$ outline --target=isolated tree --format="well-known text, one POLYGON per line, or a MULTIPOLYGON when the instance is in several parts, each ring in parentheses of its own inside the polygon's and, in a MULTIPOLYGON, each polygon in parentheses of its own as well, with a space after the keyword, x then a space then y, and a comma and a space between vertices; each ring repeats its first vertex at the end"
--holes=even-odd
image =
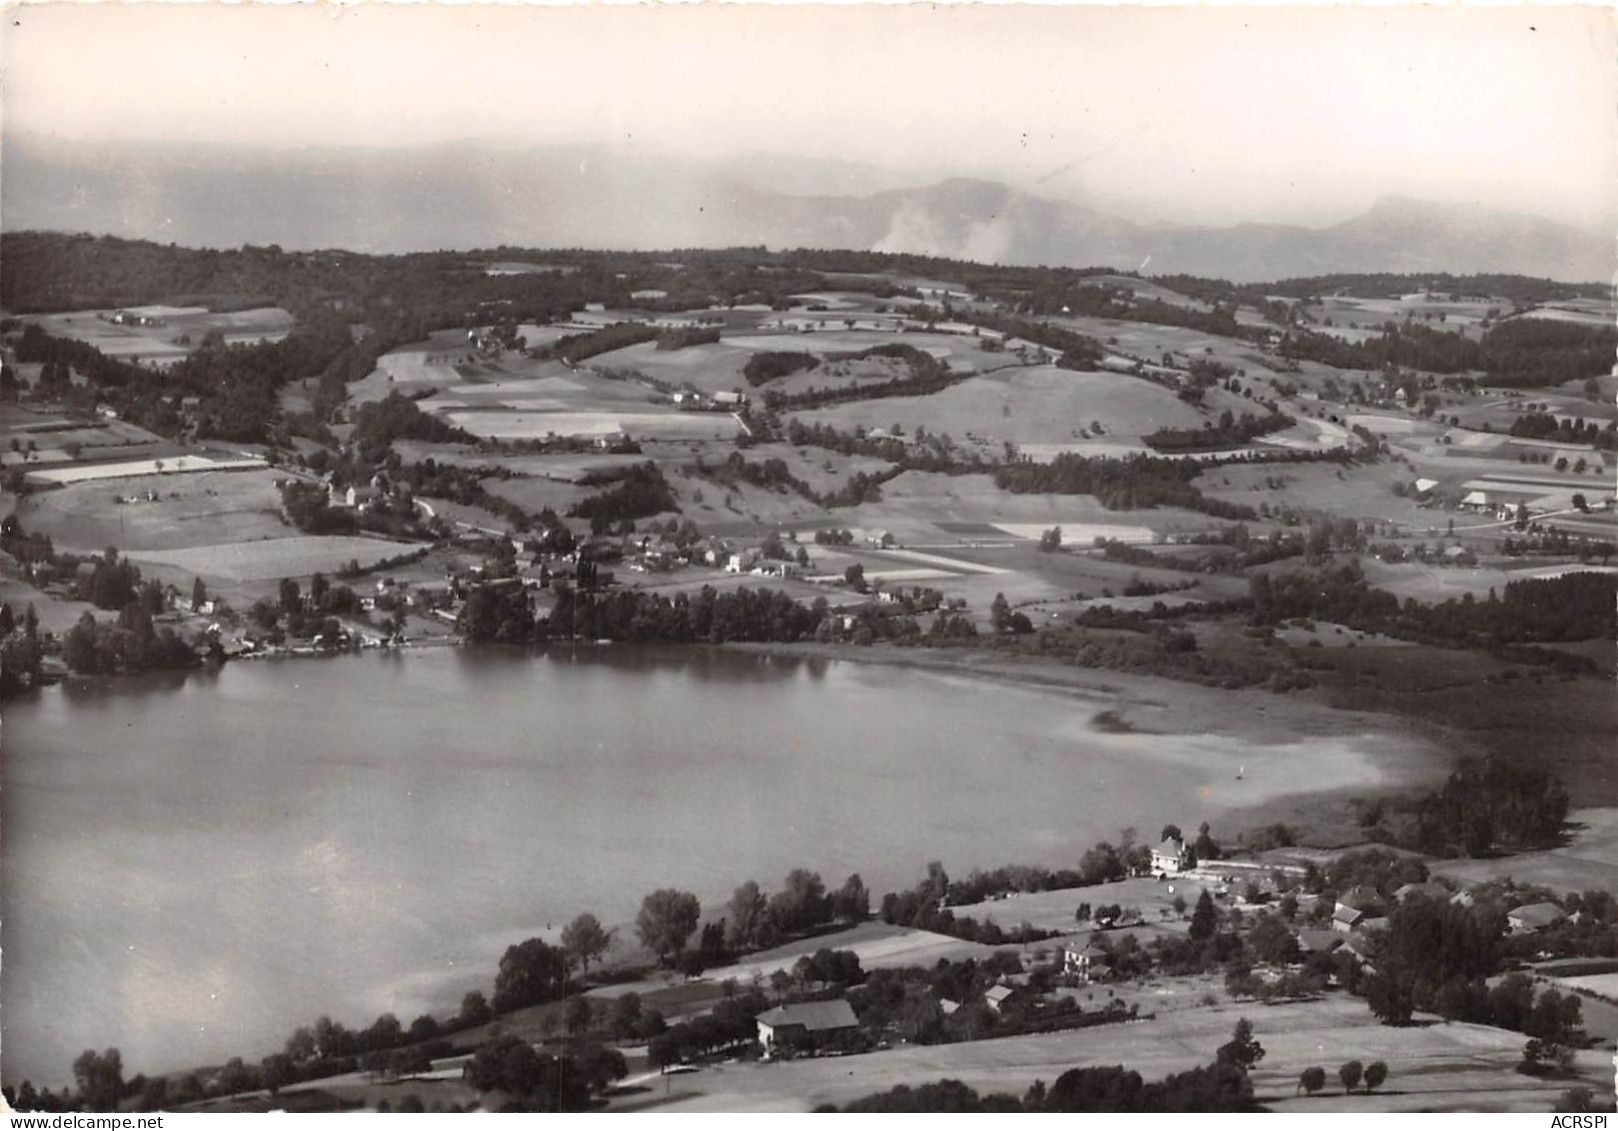
POLYGON ((482 991, 474 990, 468 992, 463 998, 458 1015, 458 1021, 461 1026, 468 1027, 484 1024, 494 1015, 482 991))
POLYGON ((768 900, 755 881, 748 880, 735 889, 727 907, 727 939, 732 950, 742 950, 752 947, 763 945, 768 919, 768 900))
POLYGON ((870 894, 859 874, 855 873, 849 876, 842 887, 831 896, 831 910, 834 917, 841 920, 859 922, 869 917, 870 909, 870 894))
POLYGON ((845 584, 850 588, 858 592, 864 592, 866 588, 864 577, 864 569, 862 563, 853 563, 845 568, 844 575, 845 584))
POLYGON ((1219 1062, 1235 1064, 1246 1070, 1250 1070, 1267 1055, 1263 1045, 1254 1038, 1252 1023, 1245 1018, 1240 1018, 1234 1026, 1231 1040, 1217 1050, 1216 1057, 1219 1062))
POLYGON ((636 920, 636 933, 641 942, 656 953, 660 962, 666 962, 669 956, 680 954, 691 934, 695 931, 700 919, 700 904, 694 894, 673 889, 660 889, 645 896, 636 920))
POLYGON ((73 1063, 72 1068, 78 1092, 86 1108, 93 1112, 115 1112, 124 1087, 120 1050, 109 1048, 100 1054, 86 1049, 73 1063))
POLYGON ((1039 541, 1039 550, 1046 552, 1053 552, 1059 549, 1062 543, 1062 535, 1061 528, 1057 526, 1043 532, 1039 541))
POLYGON ((1011 610, 1008 602, 1003 592, 996 594, 991 604, 990 609, 991 624, 996 632, 1004 632, 1010 627, 1011 617, 1011 610))
POLYGON ((493 1001, 494 1009, 501 1012, 542 1002, 559 996, 566 972, 566 956, 561 950, 536 937, 508 947, 499 964, 493 1001))
POLYGON ((295 1082, 296 1076, 291 1059, 284 1053, 267 1055, 260 1063, 260 1083, 274 1097, 285 1085, 295 1082))
POLYGON ((563 930, 561 937, 562 947, 570 959, 578 962, 583 974, 587 976, 590 962, 605 953, 611 945, 611 933, 604 930, 595 916, 587 912, 579 915, 563 930))
POLYGON ((1183 918, 1188 906, 1188 904, 1183 895, 1177 893, 1170 905, 1177 916, 1183 918))
POLYGON ((200 577, 194 578, 191 597, 193 608, 198 610, 207 601, 207 587, 200 577))
POLYGON ((295 1063, 311 1060, 317 1055, 317 1047, 313 1031, 308 1026, 299 1026, 284 1045, 284 1052, 295 1063))
POLYGON ((1180 827, 1176 824, 1170 823, 1163 826, 1160 836, 1160 841, 1166 841, 1170 840, 1183 841, 1183 836, 1180 827))
POLYGON ((1364 1072, 1363 1064, 1357 1060, 1351 1060, 1341 1066, 1338 1073, 1345 1094, 1349 1094, 1361 1080, 1364 1072))
POLYGON ((1366 1067, 1364 1075, 1364 1085, 1367 1092, 1371 1091, 1382 1085, 1388 1076, 1388 1067, 1385 1062, 1379 1060, 1373 1062, 1366 1067))
POLYGON ((1209 891, 1205 887, 1199 897, 1192 915, 1189 931, 1189 937, 1194 942, 1201 942, 1211 938, 1217 932, 1218 914, 1209 891))
POLYGON ((791 871, 787 876, 782 890, 772 897, 769 906, 772 915, 783 931, 796 932, 805 930, 826 920, 829 910, 824 885, 819 874, 800 868, 791 871))
POLYGON ((1326 1082, 1326 1073, 1322 1067, 1316 1066, 1305 1069, 1300 1076, 1299 1086, 1305 1093, 1312 1095, 1322 1089, 1326 1082))

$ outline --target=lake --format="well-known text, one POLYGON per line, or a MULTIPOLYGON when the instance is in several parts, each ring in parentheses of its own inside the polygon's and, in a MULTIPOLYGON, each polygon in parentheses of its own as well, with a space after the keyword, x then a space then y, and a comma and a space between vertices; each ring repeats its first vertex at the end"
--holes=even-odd
POLYGON ((391 1009, 406 1023, 425 1010, 451 1014, 468 988, 489 990, 504 946, 589 909, 607 924, 631 920, 645 892, 667 885, 693 890, 716 913, 736 884, 751 877, 770 890, 796 865, 818 870, 831 887, 858 870, 876 895, 914 882, 933 858, 954 872, 1012 862, 1072 865, 1085 847, 1132 824, 1149 838, 1168 820, 1191 826, 1252 799, 1265 770, 1321 789, 1369 778, 1371 744, 1338 739, 1325 759, 1318 740, 1257 748, 1225 736, 1097 733, 1089 720, 1110 703, 1076 694, 906 668, 719 651, 609 647, 535 657, 496 650, 457 649, 231 664, 216 672, 67 684, 6 706, 0 819, 1 1069, 7 1081, 63 1082, 82 1048, 120 1047, 127 1075, 264 1055, 323 1012, 357 1028, 391 1009))

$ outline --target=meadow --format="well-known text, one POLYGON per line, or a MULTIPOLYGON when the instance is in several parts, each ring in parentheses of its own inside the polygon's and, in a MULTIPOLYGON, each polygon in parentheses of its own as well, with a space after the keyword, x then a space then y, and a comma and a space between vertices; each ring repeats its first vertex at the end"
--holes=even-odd
POLYGON ((130 550, 127 556, 141 565, 150 564, 175 568, 189 574, 241 582, 264 581, 290 577, 305 577, 317 571, 333 575, 355 559, 364 567, 418 548, 415 544, 348 536, 292 536, 255 541, 196 546, 169 550, 130 550))

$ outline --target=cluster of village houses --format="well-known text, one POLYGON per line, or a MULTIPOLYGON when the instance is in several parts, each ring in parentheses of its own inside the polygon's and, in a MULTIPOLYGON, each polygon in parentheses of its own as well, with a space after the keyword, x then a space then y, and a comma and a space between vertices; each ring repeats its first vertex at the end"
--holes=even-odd
MULTIPOLYGON (((1386 927, 1393 906, 1415 899, 1442 900, 1468 906, 1474 901, 1471 892, 1433 881, 1404 884, 1386 896, 1369 885, 1358 885, 1336 896, 1330 927, 1298 926, 1293 932, 1303 956, 1342 952, 1364 968, 1371 959, 1371 934, 1386 927)), ((858 1020, 846 999, 781 1005, 757 1017, 757 1039, 767 1057, 785 1049, 800 1051, 840 1047, 860 1029, 858 1020)), ((1185 841, 1170 837, 1152 851, 1150 871, 1162 880, 1191 879, 1212 885, 1221 900, 1231 899, 1231 885, 1247 878, 1262 889, 1273 889, 1276 872, 1300 879, 1306 871, 1306 864, 1273 860, 1219 860, 1198 864, 1185 841)), ((1102 940, 1108 930, 1142 925, 1138 912, 1098 926, 1083 939, 1070 942, 1060 950, 1061 970, 1070 983, 1093 985, 1113 981, 1113 952, 1102 940)), ((1571 918, 1554 902, 1535 902, 1510 909, 1507 916, 1508 931, 1521 935, 1545 930, 1571 918)), ((1020 997, 1031 993, 1028 974, 1007 974, 982 995, 988 1010, 999 1014, 1020 997)), ((1261 967, 1252 972, 1262 981, 1273 983, 1285 975, 1281 970, 1261 967)), ((964 1003, 940 998, 939 1009, 946 1017, 958 1011, 964 1003)))

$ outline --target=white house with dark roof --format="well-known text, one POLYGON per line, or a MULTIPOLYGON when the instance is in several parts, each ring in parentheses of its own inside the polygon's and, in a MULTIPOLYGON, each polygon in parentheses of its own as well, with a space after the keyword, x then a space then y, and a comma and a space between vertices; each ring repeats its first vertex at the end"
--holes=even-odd
POLYGON ((1107 951, 1091 942, 1081 947, 1071 944, 1064 949, 1063 958, 1063 967, 1064 973, 1075 975, 1087 982, 1107 980, 1111 974, 1111 956, 1107 951))
POLYGON ((1181 838, 1169 837, 1151 851, 1151 869, 1154 874, 1176 875, 1189 865, 1190 852, 1181 838))
POLYGON ((767 1056, 773 1054, 783 1043, 793 1045, 812 1044, 858 1030, 858 1020, 848 1002, 842 998, 830 1001, 798 1003, 776 1007, 756 1017, 759 1043, 767 1056))

